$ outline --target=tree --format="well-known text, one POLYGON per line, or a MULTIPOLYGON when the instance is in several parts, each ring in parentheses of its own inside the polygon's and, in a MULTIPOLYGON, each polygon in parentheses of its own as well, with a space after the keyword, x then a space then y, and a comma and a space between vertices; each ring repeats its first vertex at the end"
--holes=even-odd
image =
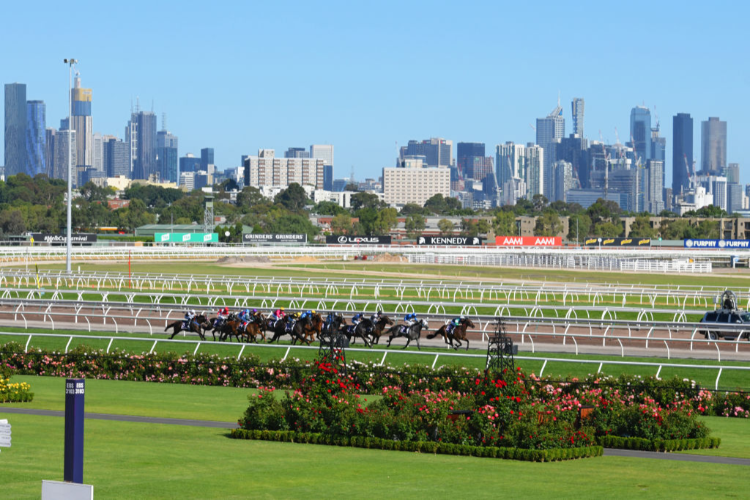
POLYGON ((600 222, 596 224, 595 223, 594 232, 595 235, 603 238, 612 238, 617 237, 621 235, 623 231, 623 227, 621 225, 612 223, 613 222, 600 222))
POLYGON ((455 229, 454 223, 447 219, 441 219, 438 223, 438 228, 441 235, 446 236, 452 235, 455 229))
POLYGON ((441 193, 437 193, 430 198, 425 202, 424 207, 433 213, 440 215, 446 215, 462 209, 462 204, 458 199, 449 197, 444 197, 441 193))
POLYGON ((413 203, 408 203, 403 206, 400 213, 405 216, 412 215, 410 214, 430 215, 431 211, 427 210, 421 206, 413 203))
POLYGON ((460 225, 461 227, 461 236, 473 237, 478 236, 479 232, 478 231, 477 224, 472 220, 463 218, 460 225))
POLYGON ((420 236, 426 227, 426 219, 421 215, 417 213, 407 216, 405 222, 405 227, 406 233, 409 238, 416 238, 420 236))
POLYGON ((357 192, 359 191, 359 187, 357 183, 352 182, 348 182, 345 186, 344 191, 348 191, 357 192))
POLYGON ((569 231, 567 237, 568 241, 574 241, 578 242, 589 236, 592 225, 590 217, 585 214, 576 214, 569 217, 569 231))
POLYGON ((4 211, 0 212, 0 227, 2 227, 3 233, 9 235, 21 235, 27 231, 23 216, 20 210, 12 210, 8 211, 4 211))
POLYGON ((658 233, 651 225, 650 220, 650 216, 645 214, 637 216, 631 225, 630 230, 629 237, 636 238, 653 238, 658 233))
POLYGON ((274 203, 284 206, 288 210, 295 212, 302 211, 309 201, 305 191, 298 183, 291 183, 286 189, 277 194, 274 199, 274 203))
POLYGON ((329 201, 321 201, 314 207, 313 212, 319 215, 329 215, 334 216, 342 214, 349 214, 348 210, 342 207, 337 203, 329 201))
POLYGON ((334 216, 331 221, 331 230, 334 235, 349 234, 352 229, 352 220, 351 216, 347 213, 339 214, 334 216))
POLYGON ((549 200, 545 196, 541 194, 535 194, 532 198, 533 211, 537 212, 541 212, 547 205, 549 200))
MULTIPOLYGON (((728 213, 721 208, 713 205, 709 205, 701 208, 695 211, 695 216, 699 217, 712 218, 724 218, 728 217, 728 213)), ((684 215, 688 216, 687 214, 684 215)))
POLYGON ((493 223, 494 231, 496 235, 505 236, 515 235, 518 232, 516 224, 516 215, 512 212, 502 211, 497 214, 493 223))
POLYGON ((367 208, 376 209, 381 206, 381 202, 379 198, 376 194, 372 193, 362 192, 358 192, 351 196, 351 203, 352 209, 356 211, 362 208, 367 208))
POLYGON ((381 209, 378 213, 377 230, 377 235, 387 235, 393 227, 395 227, 398 223, 398 211, 394 208, 388 208, 381 209))
POLYGON ((563 224, 558 215, 553 210, 547 210, 537 218, 534 232, 536 236, 557 236, 563 229, 563 224))
POLYGON ((312 241, 319 232, 319 228, 313 225, 307 217, 303 215, 287 213, 272 221, 267 228, 269 233, 280 234, 308 234, 308 240, 312 241))
POLYGON ((377 210, 373 208, 366 207, 358 210, 354 213, 359 219, 359 223, 362 233, 358 233, 356 234, 373 235, 379 234, 380 227, 379 226, 379 216, 377 210))
POLYGON ((477 230, 479 234, 481 234, 485 235, 489 233, 491 231, 492 227, 489 221, 485 219, 479 219, 476 224, 477 230))
POLYGON ((268 203, 268 200, 263 196, 258 188, 250 186, 248 187, 244 187, 237 195, 236 202, 237 206, 245 211, 257 205, 268 203))

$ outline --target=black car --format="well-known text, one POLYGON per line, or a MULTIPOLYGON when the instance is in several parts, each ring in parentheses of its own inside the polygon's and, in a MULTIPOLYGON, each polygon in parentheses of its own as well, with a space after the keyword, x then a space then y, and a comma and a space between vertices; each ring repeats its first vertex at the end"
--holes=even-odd
POLYGON ((714 324, 718 327, 739 324, 747 324, 749 329, 743 332, 739 329, 725 330, 700 330, 699 333, 705 336, 705 338, 712 340, 719 338, 729 340, 734 340, 740 332, 747 339, 750 332, 750 312, 733 309, 721 309, 715 311, 706 313, 700 322, 703 323, 714 324))

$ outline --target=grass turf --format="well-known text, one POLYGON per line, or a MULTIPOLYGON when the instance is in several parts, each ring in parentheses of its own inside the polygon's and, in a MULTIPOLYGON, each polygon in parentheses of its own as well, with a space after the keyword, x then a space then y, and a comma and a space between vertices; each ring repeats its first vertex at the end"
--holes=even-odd
MULTIPOLYGON (((497 498, 499 492, 511 498, 639 498, 645 495, 660 498, 686 497, 701 498, 745 495, 750 484, 750 477, 742 466, 734 466, 610 457, 547 464, 298 444, 228 439, 226 430, 164 425, 88 420, 85 425, 84 482, 95 486, 96 497, 121 499, 162 498, 200 499, 213 498, 370 498, 374 497, 497 498)), ((0 417, 9 419, 13 427, 13 448, 3 450, 0 480, 5 498, 24 499, 38 498, 42 479, 62 480, 64 422, 63 418, 5 414, 0 407, 0 417)))

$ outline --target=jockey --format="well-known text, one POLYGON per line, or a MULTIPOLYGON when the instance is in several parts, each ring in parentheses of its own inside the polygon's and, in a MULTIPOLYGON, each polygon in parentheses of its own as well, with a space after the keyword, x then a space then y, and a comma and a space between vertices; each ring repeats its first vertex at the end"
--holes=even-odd
POLYGON ((253 322, 260 322, 261 317, 260 313, 257 309, 253 308, 250 312, 250 321, 253 322))
POLYGON ((284 307, 281 307, 278 309, 270 315, 270 320, 271 318, 274 322, 279 320, 286 316, 284 307))
POLYGON ((186 310, 184 318, 184 323, 186 328, 188 328, 190 324, 196 315, 195 311, 193 310, 186 310))
POLYGON ((356 329, 356 327, 364 318, 364 314, 362 313, 358 313, 352 317, 352 324, 356 329))
POLYGON ((417 313, 413 312, 408 314, 404 317, 405 324, 406 323, 403 328, 403 332, 408 332, 410 328, 416 324, 418 320, 417 315, 417 313))
POLYGON ((448 322, 447 326, 446 333, 450 335, 454 329, 455 327, 459 326, 465 317, 462 315, 463 316, 453 318, 453 319, 448 322))
POLYGON ((382 311, 378 310, 376 313, 371 316, 371 318, 370 318, 373 324, 377 324, 380 320, 382 316, 382 311))
POLYGON ((221 325, 226 322, 226 321, 229 316, 229 309, 225 306, 221 308, 220 308, 217 313, 217 318, 215 323, 215 327, 221 325))

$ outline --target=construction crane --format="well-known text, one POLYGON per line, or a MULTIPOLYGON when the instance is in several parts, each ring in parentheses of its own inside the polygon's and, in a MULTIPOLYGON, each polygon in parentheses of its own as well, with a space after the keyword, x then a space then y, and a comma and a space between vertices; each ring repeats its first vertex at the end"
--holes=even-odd
MULTIPOLYGON (((692 176, 688 161, 686 154, 683 154, 686 171, 688 182, 688 189, 692 189, 692 182, 693 184, 692 176)), ((684 185, 680 187, 684 189, 684 185)))

